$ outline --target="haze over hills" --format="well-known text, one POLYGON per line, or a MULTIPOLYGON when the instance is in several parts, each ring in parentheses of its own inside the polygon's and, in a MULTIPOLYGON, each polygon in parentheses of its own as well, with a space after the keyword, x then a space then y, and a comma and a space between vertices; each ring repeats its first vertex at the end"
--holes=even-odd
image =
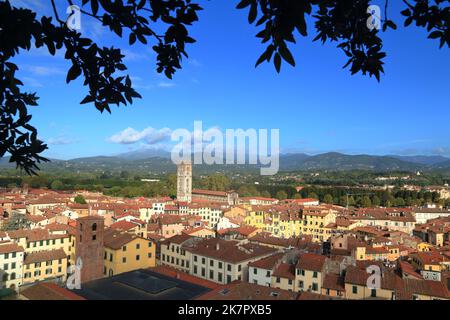
MULTIPOLYGON (((285 154, 280 156, 280 171, 307 171, 322 170, 337 171, 364 170, 380 172, 403 171, 431 170, 450 171, 450 159, 438 156, 417 156, 413 157, 397 156, 351 155, 333 152, 318 155, 296 154, 285 154)), ((79 158, 68 160, 60 160, 54 159, 49 163, 40 164, 43 171, 69 171, 73 172, 88 171, 119 171, 123 170, 144 172, 156 174, 163 174, 177 170, 170 158, 170 153, 160 151, 156 153, 139 151, 126 153, 113 156, 102 156, 79 158)), ((259 165, 196 165, 197 173, 226 172, 255 172, 259 169, 259 165)), ((8 162, 9 158, 3 157, 0 161, 0 168, 13 168, 16 166, 8 162)))
POLYGON ((422 156, 424 155, 409 156, 389 155, 389 157, 391 157, 408 162, 417 163, 427 165, 436 165, 444 163, 450 161, 450 159, 443 156, 422 156))

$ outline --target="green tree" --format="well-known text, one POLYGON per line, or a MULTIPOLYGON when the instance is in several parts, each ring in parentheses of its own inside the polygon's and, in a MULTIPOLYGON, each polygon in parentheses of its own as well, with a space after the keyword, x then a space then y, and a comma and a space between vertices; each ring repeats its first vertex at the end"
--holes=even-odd
MULTIPOLYGON (((126 69, 121 50, 113 47, 102 47, 80 33, 67 27, 58 4, 64 3, 64 11, 68 5, 73 4, 72 0, 62 1, 50 0, 54 13, 50 15, 44 12, 36 12, 31 7, 19 8, 8 0, 0 2, 1 39, 0 48, 0 157, 11 153, 10 161, 30 174, 35 174, 40 162, 49 161, 40 155, 48 146, 38 139, 37 130, 30 124, 31 116, 28 109, 37 105, 38 98, 36 94, 21 91, 22 82, 15 76, 19 68, 13 61, 16 55, 33 47, 47 49, 52 56, 61 50, 70 64, 66 79, 67 84, 81 76, 88 91, 81 104, 91 103, 101 112, 111 112, 111 106, 132 104, 134 98, 142 98, 133 88, 131 78, 123 73, 126 69)), ((271 0, 240 0, 236 9, 248 9, 248 22, 260 28, 256 35, 266 47, 255 64, 273 61, 276 71, 280 73, 282 60, 295 67, 296 63, 287 43, 297 43, 296 37, 309 37, 308 30, 315 30, 314 41, 338 43, 338 47, 348 59, 344 66, 353 74, 359 73, 375 77, 379 82, 386 54, 382 51, 383 43, 380 32, 398 28, 387 16, 389 1, 385 0, 385 10, 382 30, 368 28, 367 23, 369 18, 368 7, 375 2, 368 0, 350 0, 346 1, 326 0, 287 1, 271 0)), ((196 42, 188 33, 188 27, 199 20, 197 13, 203 8, 189 0, 166 1, 162 0, 82 0, 82 15, 98 20, 102 26, 118 36, 126 38, 130 46, 138 44, 151 45, 156 55, 156 71, 172 79, 175 72, 181 68, 182 57, 188 57, 186 45, 196 42)), ((402 14, 405 26, 414 25, 427 29, 428 38, 438 41, 440 46, 450 46, 448 15, 449 8, 442 0, 416 1, 412 4, 405 0, 402 14)))
POLYGON ((367 208, 372 206, 372 202, 370 198, 368 196, 364 196, 362 199, 361 203, 362 207, 363 207, 367 208))
POLYGON ((376 207, 379 207, 381 204, 381 199, 377 196, 376 195, 372 197, 372 205, 376 207))
POLYGON ((74 198, 74 202, 80 204, 87 204, 87 203, 83 195, 78 195, 74 198))
POLYGON ((279 191, 278 191, 276 195, 276 199, 280 200, 284 200, 287 199, 288 196, 286 192, 287 191, 281 190, 279 191))
POLYGON ((266 190, 265 190, 261 192, 261 196, 267 198, 271 198, 271 194, 266 190))
POLYGON ((121 171, 120 174, 120 178, 123 179, 129 179, 130 175, 131 174, 127 171, 121 171))
POLYGON ((54 190, 62 190, 64 188, 64 184, 59 180, 54 180, 51 184, 51 189, 54 190))
POLYGON ((329 194, 326 194, 323 201, 328 204, 333 204, 333 196, 329 194))
POLYGON ((399 207, 403 207, 405 206, 405 202, 404 199, 399 197, 400 198, 396 198, 395 201, 395 206, 399 207))

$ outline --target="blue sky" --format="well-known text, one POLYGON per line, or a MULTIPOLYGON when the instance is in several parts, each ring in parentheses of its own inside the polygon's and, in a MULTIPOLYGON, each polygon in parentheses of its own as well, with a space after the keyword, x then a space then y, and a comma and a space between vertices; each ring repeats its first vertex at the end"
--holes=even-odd
MULTIPOLYGON (((159 148, 168 146, 167 133, 178 128, 193 130, 194 120, 202 120, 205 128, 216 127, 221 129, 250 128, 280 129, 280 144, 283 152, 304 152, 312 154, 331 151, 350 153, 387 154, 438 154, 450 156, 450 68, 449 49, 438 49, 438 42, 426 39, 426 31, 414 28, 403 28, 399 2, 395 1, 390 10, 391 18, 400 26, 399 30, 382 34, 388 56, 385 60, 385 73, 380 84, 375 79, 358 75, 354 76, 342 68, 347 58, 332 44, 313 43, 314 31, 310 26, 308 39, 297 37, 297 44, 290 48, 298 64, 295 69, 283 63, 281 75, 276 73, 272 64, 263 64, 255 70, 254 63, 265 48, 254 36, 258 30, 247 23, 247 12, 234 10, 237 1, 199 1, 205 9, 200 14, 200 21, 189 30, 198 42, 188 47, 190 59, 184 61, 182 70, 177 72, 172 81, 155 72, 155 56, 149 47, 130 46, 84 16, 82 22, 83 33, 106 46, 114 45, 122 48, 127 57, 125 62, 136 89, 144 96, 131 106, 114 108, 112 114, 101 114, 91 105, 78 105, 87 92, 80 79, 66 86, 65 78, 69 65, 60 52, 55 59, 42 50, 34 50, 14 58, 20 68, 20 75, 29 91, 36 91, 40 97, 40 106, 32 109, 32 123, 38 128, 40 137, 50 144, 46 156, 63 159, 99 155, 111 155, 143 148, 159 148)), ((15 0, 16 4, 31 4, 35 8, 50 13, 49 0, 15 0)), ((60 7, 60 14, 64 16, 65 8, 60 7)))

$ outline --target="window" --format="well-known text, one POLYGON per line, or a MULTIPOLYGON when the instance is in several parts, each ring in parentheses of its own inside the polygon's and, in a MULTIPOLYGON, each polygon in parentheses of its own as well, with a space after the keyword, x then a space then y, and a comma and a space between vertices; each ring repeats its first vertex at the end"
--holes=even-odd
POLYGON ((201 272, 201 276, 204 277, 205 277, 206 272, 205 268, 202 268, 201 272))
POLYGON ((352 292, 353 294, 357 294, 358 293, 358 289, 357 286, 353 286, 352 288, 352 292))
POLYGON ((197 273, 198 269, 197 271, 197 266, 194 266, 194 274, 198 274, 197 273))
POLYGON ((316 283, 312 283, 312 291, 318 291, 318 284, 316 283))
POLYGON ((16 275, 13 271, 13 273, 11 273, 10 278, 10 280, 15 280, 16 279, 16 275))
POLYGON ((110 259, 109 259, 111 263, 113 260, 113 256, 111 252, 110 254, 110 259))
POLYGON ((197 262, 197 256, 194 255, 194 262, 197 262))
POLYGON ((313 278, 317 278, 318 276, 318 272, 314 271, 313 274, 313 278))
POLYGON ((212 270, 210 270, 210 276, 209 274, 210 279, 214 279, 214 271, 212 270))
POLYGON ((218 266, 221 270, 223 266, 223 263, 222 262, 218 262, 218 266))
POLYGON ((266 277, 270 277, 271 276, 271 272, 269 271, 266 272, 266 277))
POLYGON ((122 252, 123 250, 125 252, 127 249, 126 245, 125 247, 124 245, 122 248, 122 252))
POLYGON ((96 231, 97 229, 97 224, 95 223, 93 223, 92 227, 92 231, 96 231))
POLYGON ((136 255, 136 261, 139 261, 140 259, 140 255, 136 255))
POLYGON ((139 250, 140 248, 140 244, 138 244, 140 243, 136 244, 136 249, 139 250))
POLYGON ((149 248, 152 247, 152 242, 148 242, 148 246, 149 248))
POLYGON ((16 268, 16 264, 14 261, 11 266, 12 269, 15 269, 16 268))
POLYGON ((374 298, 377 296, 376 291, 376 289, 372 289, 371 292, 371 297, 374 298))
POLYGON ((148 253, 148 258, 152 258, 152 253, 148 253))
POLYGON ((126 257, 123 257, 122 259, 122 263, 126 263, 126 257))
POLYGON ((202 264, 206 264, 206 260, 203 256, 202 260, 202 264))
POLYGON ((253 268, 253 274, 256 275, 257 275, 258 271, 257 268, 253 268))
POLYGON ((227 275, 227 284, 231 283, 231 276, 229 275, 227 275))
POLYGON ((227 270, 231 272, 232 269, 231 264, 228 264, 227 266, 227 270))
POLYGON ((238 271, 240 272, 242 270, 242 266, 240 265, 238 265, 238 271))
POLYGON ((210 260, 210 266, 213 267, 214 265, 214 260, 210 260))
POLYGON ((96 239, 96 235, 93 235, 92 238, 93 241, 97 240, 96 239))
POLYGON ((299 281, 299 288, 302 289, 304 288, 304 282, 303 281, 299 281))
POLYGON ((218 275, 218 281, 221 282, 223 281, 223 277, 222 273, 219 272, 218 275))
POLYGON ((281 281, 280 277, 277 277, 276 280, 277 283, 280 283, 281 281))

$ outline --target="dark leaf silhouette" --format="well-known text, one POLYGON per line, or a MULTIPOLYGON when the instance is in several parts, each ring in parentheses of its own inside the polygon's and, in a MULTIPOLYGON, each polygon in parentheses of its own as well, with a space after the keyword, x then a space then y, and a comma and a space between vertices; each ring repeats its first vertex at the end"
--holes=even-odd
MULTIPOLYGON (((21 92, 22 81, 14 76, 19 69, 11 60, 19 53, 34 48, 46 48, 52 56, 62 49, 65 58, 71 63, 66 78, 67 83, 81 77, 87 92, 80 104, 92 104, 101 112, 111 112, 111 107, 132 104, 134 99, 141 98, 140 94, 133 89, 130 77, 123 75, 127 68, 123 61, 124 56, 120 49, 112 47, 100 47, 93 40, 83 37, 78 31, 70 30, 59 17, 55 5, 53 16, 46 16, 29 8, 17 8, 9 0, 0 1, 0 157, 10 154, 10 160, 31 175, 38 171, 38 163, 47 160, 39 155, 48 147, 38 138, 37 131, 30 123, 31 119, 27 108, 38 105, 36 93, 21 92)), ((296 43, 296 36, 306 37, 313 26, 315 30, 314 41, 334 42, 348 59, 344 66, 353 74, 359 73, 375 77, 379 82, 383 69, 385 54, 379 30, 367 28, 368 15, 367 9, 375 1, 365 0, 240 0, 235 8, 248 10, 248 22, 259 28, 256 37, 264 44, 265 50, 256 61, 256 66, 272 60, 277 73, 281 71, 282 59, 294 67, 296 62, 289 46, 296 43)), ((196 42, 189 34, 188 27, 198 21, 198 13, 202 8, 191 0, 82 0, 82 13, 98 20, 102 26, 119 37, 125 37, 131 46, 139 43, 151 45, 156 54, 156 71, 172 79, 177 70, 182 69, 182 58, 189 58, 185 46, 196 42)), ((450 8, 445 0, 404 0, 401 13, 404 18, 404 26, 416 25, 427 30, 428 38, 439 43, 439 47, 450 46, 450 8)), ((382 18, 384 31, 397 29, 396 23, 386 17, 382 18)), ((70 0, 66 0, 67 6, 74 3, 70 0)), ((385 0, 386 14, 389 3, 385 0)))

